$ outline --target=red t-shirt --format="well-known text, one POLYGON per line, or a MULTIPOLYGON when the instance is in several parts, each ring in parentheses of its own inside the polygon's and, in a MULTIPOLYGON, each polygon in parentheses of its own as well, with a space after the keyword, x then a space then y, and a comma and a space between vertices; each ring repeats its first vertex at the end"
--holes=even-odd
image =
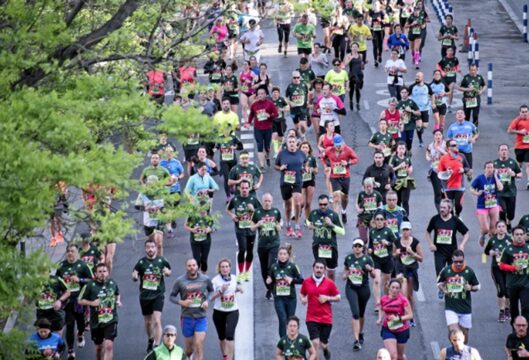
POLYGON ((346 161, 351 165, 358 163, 358 158, 355 152, 351 148, 346 145, 343 145, 341 151, 338 153, 334 146, 327 148, 323 157, 322 160, 324 163, 328 160, 330 164, 331 171, 330 176, 332 178, 346 178, 350 177, 350 166, 343 167, 341 164, 342 159, 346 161))
POLYGON ((250 109, 250 113, 248 121, 250 123, 254 122, 254 129, 264 130, 271 129, 273 125, 273 120, 278 117, 278 112, 276 107, 271 100, 266 99, 262 101, 257 101, 253 103, 250 109))
POLYGON ((509 126, 509 129, 518 130, 527 129, 527 135, 515 134, 516 138, 515 139, 515 144, 514 149, 529 149, 529 118, 523 119, 519 116, 513 120, 509 126))
POLYGON ((393 322, 389 322, 387 318, 391 315, 405 316, 405 307, 409 304, 408 299, 401 294, 398 294, 396 298, 392 298, 387 295, 382 296, 381 301, 380 299, 381 308, 384 312, 383 326, 389 329, 394 332, 400 332, 404 331, 409 328, 409 323, 407 320, 400 322, 401 321, 393 322))
POLYGON ((459 153, 456 158, 453 158, 450 153, 443 155, 440 159, 438 167, 438 172, 446 171, 449 169, 453 170, 452 176, 447 180, 447 189, 463 189, 463 179, 464 173, 460 173, 460 169, 464 167, 463 165, 464 163, 463 156, 459 153))
POLYGON ((306 320, 308 322, 315 322, 325 324, 332 324, 332 307, 330 302, 326 302, 322 304, 319 301, 319 295, 334 296, 340 295, 338 289, 333 281, 326 277, 322 281, 318 287, 312 275, 304 280, 300 292, 303 295, 308 297, 306 320))

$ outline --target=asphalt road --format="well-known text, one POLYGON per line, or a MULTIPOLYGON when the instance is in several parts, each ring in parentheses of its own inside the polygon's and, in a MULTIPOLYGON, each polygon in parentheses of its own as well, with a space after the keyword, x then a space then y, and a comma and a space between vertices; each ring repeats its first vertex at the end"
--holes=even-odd
MULTIPOLYGON (((422 241, 426 256, 419 272, 422 294, 418 298, 414 316, 419 325, 411 331, 411 338, 407 347, 408 359, 435 359, 439 348, 447 345, 446 328, 442 301, 437 300, 432 256, 424 239, 425 228, 431 216, 435 214, 431 186, 426 179, 427 167, 423 149, 415 141, 413 150, 414 176, 417 181, 417 189, 412 193, 410 205, 414 235, 422 241)), ((471 345, 479 350, 485 359, 504 359, 503 346, 510 325, 496 323, 497 309, 494 289, 489 273, 490 263, 481 264, 481 249, 478 244, 478 222, 474 215, 474 197, 467 193, 462 218, 470 229, 471 239, 466 249, 468 265, 474 269, 482 285, 481 291, 473 295, 473 328, 470 335, 471 345)), ((115 359, 142 359, 145 353, 146 341, 139 304, 137 283, 131 281, 130 274, 135 263, 143 254, 143 236, 127 239, 118 248, 113 276, 121 290, 123 306, 120 310, 119 334, 115 344, 115 359)), ((349 112, 342 124, 344 136, 348 144, 353 146, 361 160, 353 169, 351 203, 353 203, 360 188, 361 175, 371 162, 372 151, 367 146, 368 139, 384 102, 388 97, 382 68, 375 69, 370 51, 362 98, 363 102, 361 112, 349 112)), ((503 142, 512 143, 512 139, 505 131, 507 124, 517 113, 517 105, 527 101, 527 92, 517 92, 515 70, 507 65, 496 68, 495 79, 512 78, 513 90, 506 81, 498 93, 493 107, 483 106, 481 118, 481 135, 474 152, 474 170, 479 173, 484 161, 496 158, 496 146, 503 142)), ((258 260, 253 269, 255 280, 253 284, 254 298, 253 331, 238 337, 237 341, 251 342, 254 346, 254 358, 247 352, 241 359, 272 359, 277 339, 277 320, 272 301, 264 299, 264 287, 260 279, 258 260)), ((352 355, 351 315, 345 298, 333 306, 335 321, 331 338, 332 359, 372 358, 382 343, 373 311, 373 300, 368 306, 365 331, 366 341, 362 352, 352 355)), ((180 220, 176 236, 165 241, 165 254, 173 268, 173 276, 167 279, 166 303, 163 314, 163 324, 179 324, 180 308, 168 301, 169 292, 175 278, 184 272, 184 260, 192 255, 187 235, 180 220)), ((294 45, 290 46, 288 59, 284 59, 276 53, 276 37, 274 28, 265 26, 266 42, 263 61, 267 63, 274 83, 285 89, 288 84, 290 73, 298 65, 294 45)), ((217 259, 228 256, 235 263, 236 245, 232 224, 223 215, 220 230, 214 234, 209 264, 212 270, 217 259)), ((310 249, 311 233, 305 228, 302 240, 290 240, 283 236, 282 241, 294 242, 295 262, 300 266, 304 276, 309 276, 313 257, 310 249)), ((423 70, 428 81, 439 56, 439 46, 433 37, 440 26, 433 15, 428 30, 428 40, 424 52, 423 70)), ((355 214, 351 205, 346 235, 338 239, 341 264, 351 247, 352 238, 358 234, 354 226, 355 214)), ((260 193, 269 192, 274 196, 274 205, 281 208, 277 173, 269 169, 260 193)), ((205 359, 220 359, 215 330, 211 322, 206 341, 205 359)), ((452 2, 457 13, 456 24, 461 29, 468 12, 477 11, 479 4, 470 4, 471 8, 463 9, 461 5, 469 2, 458 0, 452 2)), ((529 211, 528 192, 523 189, 525 182, 519 185, 516 220, 529 211)), ((495 1, 483 1, 499 12, 495 15, 508 20, 494 22, 495 32, 512 34, 501 27, 512 26, 502 9, 494 6, 495 1)), ((93 359, 93 345, 87 340, 87 346, 77 351, 77 359, 93 359)), ((502 49, 510 46, 499 40, 489 43, 489 51, 501 57, 502 49)), ((222 191, 214 198, 214 210, 223 213, 224 197, 222 191)), ((324 191, 322 175, 317 178, 317 195, 324 191)), ((303 321, 306 309, 298 302, 297 314, 303 321)), ((411 70, 405 78, 408 83, 414 79, 415 70, 411 70)), ((522 48, 511 48, 515 59, 517 50, 523 56, 522 48)), ((337 284, 340 290, 344 290, 344 282, 338 279, 337 284)), ((425 135, 426 144, 432 140, 428 131, 425 135)), ((314 142, 314 134, 311 130, 307 136, 314 142)), ((447 124, 453 122, 453 115, 449 114, 447 124)), ((463 60, 463 73, 468 69, 463 60)), ((487 19, 479 19, 484 27, 487 19)), ((179 336, 177 342, 182 345, 183 339, 179 336)), ((139 224, 141 214, 135 214, 139 224)), ((247 291, 252 284, 244 284, 247 291)), ((307 333, 304 324, 301 332, 307 333)))

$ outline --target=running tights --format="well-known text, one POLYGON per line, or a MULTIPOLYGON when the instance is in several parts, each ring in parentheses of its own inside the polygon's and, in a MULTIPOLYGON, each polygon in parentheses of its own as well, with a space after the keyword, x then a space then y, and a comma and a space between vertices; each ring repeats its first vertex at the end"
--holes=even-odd
POLYGON ((238 250, 237 261, 239 265, 239 271, 242 264, 247 263, 246 267, 243 271, 249 268, 253 260, 253 251, 256 235, 246 235, 243 233, 236 233, 236 235, 238 246, 238 250))
POLYGON ((366 307, 371 294, 369 286, 352 287, 348 284, 346 287, 346 296, 349 303, 350 309, 352 313, 353 319, 358 320, 364 317, 366 307))
POLYGON ((197 262, 202 272, 206 272, 208 269, 208 258, 211 246, 211 241, 206 241, 200 242, 191 243, 191 246, 193 257, 197 262))
POLYGON ((270 249, 262 248, 258 248, 258 255, 260 263, 261 271, 262 278, 267 290, 271 290, 272 286, 270 283, 270 285, 266 284, 266 279, 268 275, 268 271, 271 265, 277 261, 278 246, 270 249))
POLYGON ((227 312, 221 311, 215 309, 212 316, 218 335, 218 339, 221 341, 232 341, 234 340, 236 325, 237 327, 239 316, 239 311, 237 310, 227 312))
POLYGON ((77 324, 77 334, 83 334, 85 330, 84 307, 77 304, 77 299, 71 299, 67 305, 65 309, 65 316, 66 330, 65 334, 67 346, 69 350, 74 350, 74 342, 76 334, 75 331, 75 325, 77 324))

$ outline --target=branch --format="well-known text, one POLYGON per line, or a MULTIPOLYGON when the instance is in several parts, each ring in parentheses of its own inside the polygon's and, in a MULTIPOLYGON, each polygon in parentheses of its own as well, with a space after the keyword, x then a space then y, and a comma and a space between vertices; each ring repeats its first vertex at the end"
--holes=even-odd
POLYGON ((77 0, 74 5, 72 9, 66 14, 65 19, 65 23, 67 27, 69 27, 77 15, 84 6, 86 1, 82 0, 77 0))

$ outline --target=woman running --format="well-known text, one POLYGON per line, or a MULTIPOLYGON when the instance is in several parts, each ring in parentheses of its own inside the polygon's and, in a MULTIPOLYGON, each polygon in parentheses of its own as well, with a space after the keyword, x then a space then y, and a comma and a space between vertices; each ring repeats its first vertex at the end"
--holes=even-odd
POLYGON ((250 70, 250 61, 244 61, 241 72, 239 75, 239 96, 241 107, 241 112, 243 123, 247 122, 250 110, 250 106, 249 99, 255 92, 252 85, 257 76, 250 70))
POLYGON ((387 132, 387 120, 381 119, 378 124, 379 130, 371 136, 368 145, 370 147, 381 152, 384 156, 384 161, 387 165, 393 153, 393 148, 395 144, 395 140, 392 135, 387 132))
POLYGON ((435 122, 434 129, 439 129, 443 130, 445 127, 445 118, 447 111, 447 100, 450 93, 450 89, 444 82, 442 78, 440 69, 433 72, 433 81, 429 84, 433 94, 432 109, 435 122))
POLYGON ((366 243, 368 242, 368 235, 370 223, 374 213, 378 207, 383 205, 383 197, 378 191, 374 190, 374 182, 373 178, 365 178, 363 182, 363 190, 358 193, 356 207, 358 214, 357 226, 360 238, 366 243))
POLYGON ((318 113, 316 105, 319 98, 322 94, 322 90, 324 82, 323 79, 317 78, 312 82, 311 89, 308 94, 307 106, 308 106, 310 117, 310 121, 313 126, 314 131, 317 139, 319 139, 320 133, 320 129, 319 125, 320 121, 320 113, 318 113))
POLYGON ((297 301, 296 294, 295 285, 303 283, 303 279, 297 265, 291 262, 291 257, 292 245, 283 245, 279 247, 277 262, 271 265, 266 283, 272 286, 273 291, 274 303, 279 322, 279 336, 283 338, 286 334, 287 319, 291 316, 295 315, 297 301))
POLYGON ((308 141, 304 141, 300 143, 300 148, 305 154, 307 158, 306 161, 306 165, 303 171, 302 178, 303 183, 302 186, 302 190, 303 206, 305 214, 305 219, 308 219, 309 215, 311 211, 311 205, 315 189, 315 177, 318 172, 318 168, 316 159, 313 155, 312 147, 308 141))
POLYGON ((439 179, 437 174, 439 163, 440 158, 447 153, 446 144, 443 138, 443 133, 440 129, 436 129, 433 133, 433 142, 429 144, 426 150, 426 158, 430 163, 430 168, 428 173, 428 177, 432 185, 433 190, 434 194, 434 203, 438 211, 439 207, 443 194, 441 180, 439 179))
POLYGON ((213 218, 208 213, 206 209, 201 209, 199 214, 189 216, 185 223, 184 227, 190 234, 190 241, 193 257, 196 261, 201 271, 205 274, 208 269, 208 258, 211 246, 211 233, 215 231, 213 218))
POLYGON ((353 351, 360 351, 364 342, 364 336, 363 332, 364 324, 364 316, 367 304, 371 294, 369 286, 369 275, 373 276, 374 267, 373 260, 364 253, 364 241, 358 238, 353 241, 353 253, 347 256, 344 261, 344 271, 342 277, 346 282, 346 286, 345 291, 352 315, 352 329, 354 340, 353 351))
POLYGON ((350 53, 345 57, 343 65, 344 68, 349 67, 349 93, 350 109, 353 110, 354 106, 353 98, 357 99, 356 100, 356 107, 359 112, 360 108, 360 103, 361 91, 363 87, 364 81, 364 65, 361 54, 358 51, 358 43, 352 43, 350 47, 350 53))
POLYGON ((377 324, 382 326, 381 334, 385 348, 389 351, 392 359, 405 359, 405 347, 410 335, 409 330, 409 322, 413 317, 412 309, 409 302, 406 297, 401 294, 401 285, 398 280, 392 279, 389 283, 389 291, 388 295, 384 295, 381 300, 381 310, 378 316, 377 324))
MULTIPOLYGON (((335 126, 334 122, 331 120, 325 122, 325 132, 319 137, 318 144, 320 159, 324 155, 327 148, 331 148, 334 146, 335 126)), ((332 194, 332 187, 330 181, 330 165, 325 168, 325 180, 327 191, 328 189, 328 194, 332 194)))
MULTIPOLYGON (((418 274, 419 262, 423 262, 423 252, 420 242, 412 234, 412 227, 410 222, 402 222, 400 229, 401 231, 401 238, 396 241, 394 248, 393 255, 396 260, 396 270, 397 278, 403 280, 403 292, 407 298, 412 308, 414 308, 414 301, 413 292, 419 290, 419 279, 418 274)), ((412 317, 410 320, 410 326, 415 328, 415 323, 412 317)))
POLYGON ((503 184, 499 177, 492 161, 487 161, 484 166, 484 173, 476 177, 472 182, 471 187, 471 191, 477 198, 477 207, 476 211, 480 226, 480 231, 481 235, 479 241, 480 246, 484 247, 486 235, 492 236, 495 232, 496 223, 499 219, 500 207, 498 203, 498 192, 503 190, 503 184))
POLYGON ((346 16, 342 14, 342 7, 337 7, 335 14, 332 19, 332 25, 330 30, 331 34, 332 42, 332 46, 334 50, 334 58, 338 58, 343 61, 346 51, 346 32, 349 26, 349 22, 346 16))
POLYGON ((372 10, 371 9, 369 13, 371 18, 371 29, 372 35, 374 63, 376 68, 382 61, 382 54, 384 42, 384 34, 383 23, 385 15, 385 8, 382 0, 378 0, 374 2, 372 10))
POLYGON ((500 260, 504 249, 511 244, 511 236, 507 232, 507 227, 504 221, 501 220, 496 223, 496 234, 490 238, 485 247, 484 254, 491 256, 491 273, 497 292, 497 299, 499 310, 498 322, 502 323, 510 319, 510 310, 508 306, 508 294, 506 284, 506 272, 502 271, 499 267, 500 260))
POLYGON ((265 90, 267 96, 269 96, 272 85, 271 79, 267 72, 267 64, 261 63, 259 66, 259 71, 257 75, 254 79, 252 86, 255 91, 253 95, 250 98, 250 103, 249 101, 250 106, 255 100, 257 92, 261 88, 265 90))
POLYGON ((218 262, 217 269, 217 274, 211 281, 214 289, 214 293, 211 299, 214 303, 213 319, 218 336, 221 352, 224 360, 232 360, 234 355, 234 340, 235 332, 239 317, 239 312, 236 297, 237 292, 243 293, 243 289, 237 284, 236 275, 231 274, 231 261, 227 259, 222 259, 218 262))
POLYGON ((411 159, 407 154, 406 144, 403 142, 398 142, 395 155, 391 157, 389 164, 395 172, 396 178, 394 189, 398 196, 398 205, 404 208, 409 216, 410 213, 409 202, 411 190, 415 189, 415 182, 411 177, 413 170, 411 159))

